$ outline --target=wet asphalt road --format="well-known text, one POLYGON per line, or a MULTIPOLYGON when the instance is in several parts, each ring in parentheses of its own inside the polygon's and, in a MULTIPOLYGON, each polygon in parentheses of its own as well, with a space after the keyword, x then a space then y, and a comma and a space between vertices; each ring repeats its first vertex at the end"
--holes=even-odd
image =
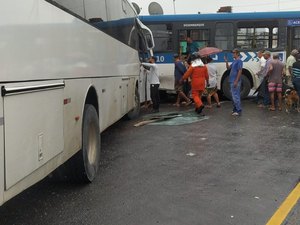
MULTIPOLYGON (((300 114, 293 112, 289 114, 277 111, 273 112, 257 108, 253 102, 247 100, 243 102, 244 111, 242 117, 234 118, 230 115, 231 103, 225 101, 220 109, 215 108, 203 111, 208 119, 191 124, 176 126, 160 126, 148 125, 140 127, 132 126, 143 118, 130 121, 120 121, 102 134, 102 152, 101 169, 95 181, 89 185, 59 184, 53 183, 46 179, 11 200, 0 208, 0 225, 83 225, 152 225, 156 224, 169 225, 260 225, 265 224, 299 181, 300 169, 299 133, 300 129, 300 114)), ((161 106, 161 112, 184 112, 191 110, 193 106, 177 108, 167 103, 161 106)), ((294 217, 295 222, 288 225, 300 225, 299 221, 294 217)))

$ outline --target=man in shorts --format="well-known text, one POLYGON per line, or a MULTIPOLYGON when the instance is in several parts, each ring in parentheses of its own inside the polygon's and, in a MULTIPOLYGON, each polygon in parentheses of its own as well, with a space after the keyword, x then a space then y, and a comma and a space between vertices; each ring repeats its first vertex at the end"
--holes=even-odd
POLYGON ((180 105, 181 100, 182 98, 185 102, 186 107, 187 106, 191 104, 192 102, 185 94, 183 90, 183 88, 184 84, 181 81, 181 79, 186 71, 186 68, 182 61, 180 60, 179 55, 175 54, 174 57, 174 74, 175 82, 174 87, 177 93, 177 99, 175 104, 173 105, 179 107, 180 105))
POLYGON ((268 82, 268 90, 270 94, 271 105, 269 109, 271 111, 275 111, 275 91, 278 99, 278 110, 281 111, 282 109, 282 83, 284 72, 285 65, 279 60, 279 56, 280 55, 276 54, 274 55, 273 56, 273 60, 271 61, 269 69, 267 74, 268 82))

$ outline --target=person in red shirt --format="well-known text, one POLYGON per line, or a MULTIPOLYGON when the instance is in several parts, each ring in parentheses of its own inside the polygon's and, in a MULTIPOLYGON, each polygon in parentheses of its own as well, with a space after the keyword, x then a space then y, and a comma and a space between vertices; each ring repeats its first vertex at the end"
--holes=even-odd
POLYGON ((207 67, 204 65, 198 54, 196 55, 193 54, 192 63, 188 70, 187 70, 181 80, 185 80, 189 78, 187 77, 191 77, 191 83, 192 95, 195 105, 195 111, 199 114, 201 113, 204 107, 204 105, 201 100, 203 92, 204 92, 205 88, 205 80, 209 88, 209 79, 207 67))

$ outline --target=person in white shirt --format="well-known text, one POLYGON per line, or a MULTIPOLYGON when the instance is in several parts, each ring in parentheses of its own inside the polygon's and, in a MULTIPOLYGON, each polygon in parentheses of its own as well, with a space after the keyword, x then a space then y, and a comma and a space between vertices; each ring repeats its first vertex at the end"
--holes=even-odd
POLYGON ((296 61, 296 57, 299 53, 297 49, 293 49, 291 52, 289 57, 287 58, 285 68, 285 83, 290 86, 292 86, 291 78, 292 72, 292 67, 293 65, 296 61))
POLYGON ((145 69, 149 70, 149 75, 150 89, 150 93, 151 99, 153 103, 153 108, 152 112, 155 113, 159 112, 160 99, 159 94, 159 88, 160 84, 159 77, 159 72, 158 67, 156 63, 156 57, 152 56, 149 60, 149 63, 142 63, 145 69))
POLYGON ((211 62, 213 61, 211 57, 208 56, 207 59, 207 64, 206 64, 208 71, 209 78, 209 82, 210 86, 208 87, 206 87, 207 95, 207 104, 206 108, 212 108, 211 99, 212 95, 213 96, 217 104, 218 109, 221 105, 220 104, 219 97, 217 91, 217 69, 215 64, 211 62))
MULTIPOLYGON (((261 85, 264 79, 265 75, 264 70, 265 72, 266 60, 263 54, 264 54, 264 50, 261 50, 257 52, 257 56, 259 60, 260 70, 255 74, 258 76, 259 80, 259 85, 261 85)), ((262 103, 264 94, 263 91, 259 91, 256 97, 256 102, 261 108, 263 105, 262 103)))
POLYGON ((258 59, 259 57, 260 69, 256 74, 258 77, 260 81, 260 84, 263 80, 264 76, 263 72, 266 64, 266 60, 263 55, 264 51, 265 50, 262 50, 258 51, 257 55, 258 59))

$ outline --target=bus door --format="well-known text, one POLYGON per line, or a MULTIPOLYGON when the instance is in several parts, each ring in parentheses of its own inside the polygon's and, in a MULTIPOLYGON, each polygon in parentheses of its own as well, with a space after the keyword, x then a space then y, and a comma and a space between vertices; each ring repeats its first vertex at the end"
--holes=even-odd
MULTIPOLYGON (((146 26, 137 18, 136 19, 136 27, 138 28, 139 38, 139 49, 138 47, 139 52, 140 62, 144 62, 151 56, 153 56, 153 48, 155 47, 154 38, 151 30, 146 26)), ((141 65, 140 69, 139 80, 139 93, 140 103, 145 102, 151 99, 150 96, 150 85, 148 85, 147 80, 147 74, 141 65)))
POLYGON ((4 155, 4 124, 3 105, 3 101, 0 101, 0 159, 1 157, 0 164, 0 172, 0 205, 3 203, 4 197, 3 193, 4 195, 5 182, 4 170, 3 168, 5 168, 4 155))
POLYGON ((290 52, 294 49, 298 49, 300 45, 300 20, 288 20, 287 39, 287 51, 290 52))
POLYGON ((179 52, 180 54, 185 56, 192 53, 191 51, 194 51, 195 47, 199 49, 200 49, 209 45, 210 43, 210 33, 209 29, 187 29, 185 30, 180 30, 178 31, 179 41, 179 52), (193 43, 188 43, 187 38, 188 40, 189 37, 192 42, 193 43), (191 45, 193 45, 192 49, 191 46, 191 45))

